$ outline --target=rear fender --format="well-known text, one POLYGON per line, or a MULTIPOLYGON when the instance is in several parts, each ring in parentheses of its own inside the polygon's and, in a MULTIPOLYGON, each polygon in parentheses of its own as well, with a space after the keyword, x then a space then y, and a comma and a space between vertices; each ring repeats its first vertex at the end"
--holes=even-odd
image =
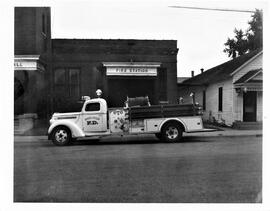
POLYGON ((81 128, 76 124, 73 122, 72 122, 65 120, 60 120, 55 122, 51 125, 50 126, 48 130, 49 138, 51 134, 52 130, 58 126, 65 126, 69 128, 71 132, 73 138, 81 137, 85 137, 85 135, 81 128))
POLYGON ((164 124, 166 124, 166 123, 171 121, 175 121, 182 125, 184 127, 184 131, 187 131, 187 127, 185 123, 181 119, 175 118, 168 118, 170 119, 165 119, 159 126, 159 130, 160 132, 164 124))

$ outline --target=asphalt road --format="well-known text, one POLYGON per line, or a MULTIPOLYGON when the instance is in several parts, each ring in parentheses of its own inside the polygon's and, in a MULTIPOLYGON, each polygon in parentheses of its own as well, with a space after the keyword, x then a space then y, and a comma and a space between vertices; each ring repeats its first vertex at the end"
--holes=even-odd
POLYGON ((183 142, 171 144, 158 142, 154 137, 145 139, 141 138, 124 139, 117 137, 113 139, 105 139, 99 143, 88 141, 79 142, 67 147, 57 147, 44 138, 32 137, 31 141, 15 136, 14 161, 14 202, 21 202, 141 202, 146 203, 151 202, 155 203, 162 202, 176 203, 185 202, 194 202, 198 203, 209 202, 214 203, 225 202, 260 202, 260 194, 262 186, 262 137, 223 137, 185 138, 183 142))

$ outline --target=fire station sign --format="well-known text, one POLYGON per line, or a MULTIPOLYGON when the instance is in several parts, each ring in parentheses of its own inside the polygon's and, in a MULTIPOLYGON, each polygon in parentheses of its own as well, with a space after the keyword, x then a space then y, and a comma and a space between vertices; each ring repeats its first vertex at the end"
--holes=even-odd
POLYGON ((156 68, 152 68, 136 67, 121 67, 117 68, 109 67, 107 69, 107 75, 109 76, 113 75, 128 76, 157 76, 157 70, 156 68))
POLYGON ((103 64, 106 68, 107 77, 108 76, 157 76, 157 67, 161 66, 160 65, 160 63, 142 63, 144 62, 138 63, 104 63, 103 64))

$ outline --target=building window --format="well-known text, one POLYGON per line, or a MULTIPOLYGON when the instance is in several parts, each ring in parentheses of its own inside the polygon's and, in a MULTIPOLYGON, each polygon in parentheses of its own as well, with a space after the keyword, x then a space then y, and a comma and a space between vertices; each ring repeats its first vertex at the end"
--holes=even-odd
POLYGON ((218 94, 218 111, 222 111, 223 109, 223 87, 219 87, 218 94))
POLYGON ((206 91, 204 89, 203 94, 203 110, 206 110, 206 91))
POLYGON ((42 14, 42 31, 45 35, 46 33, 46 25, 45 16, 46 15, 42 14))
POLYGON ((80 71, 79 69, 71 68, 60 68, 55 70, 54 78, 55 90, 54 88, 56 96, 61 97, 66 97, 70 99, 73 99, 78 100, 80 97, 80 71))

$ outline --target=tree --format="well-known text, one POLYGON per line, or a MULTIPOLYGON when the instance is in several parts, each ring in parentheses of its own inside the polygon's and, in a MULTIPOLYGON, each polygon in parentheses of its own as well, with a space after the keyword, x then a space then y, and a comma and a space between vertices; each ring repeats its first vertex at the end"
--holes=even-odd
POLYGON ((248 28, 247 38, 249 40, 249 44, 250 50, 254 50, 262 47, 263 43, 263 17, 262 10, 257 10, 256 8, 256 12, 252 15, 252 20, 247 23, 251 26, 248 28))
POLYGON ((262 48, 262 28, 263 30, 262 23, 262 10, 258 10, 257 8, 252 16, 251 15, 252 19, 248 22, 249 26, 245 34, 241 29, 239 30, 235 28, 234 32, 235 34, 234 38, 228 38, 226 43, 224 43, 225 47, 224 52, 228 54, 228 56, 234 58, 238 56, 242 55, 250 51, 262 48))

